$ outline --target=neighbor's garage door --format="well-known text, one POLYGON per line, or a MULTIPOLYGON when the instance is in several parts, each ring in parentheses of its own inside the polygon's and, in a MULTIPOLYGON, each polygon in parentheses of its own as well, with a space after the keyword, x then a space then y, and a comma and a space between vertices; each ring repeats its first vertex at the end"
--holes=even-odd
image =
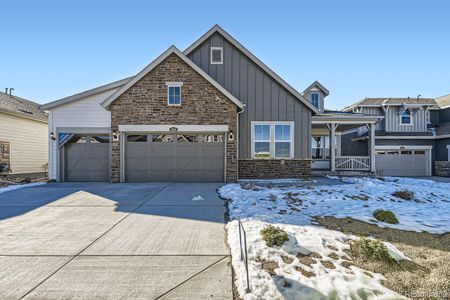
POLYGON ((130 134, 126 136, 125 161, 125 181, 130 182, 173 181, 201 181, 220 182, 224 181, 224 134, 210 134, 206 133, 200 134, 152 134, 143 135, 137 134, 130 134))
POLYGON ((75 135, 64 147, 64 169, 65 181, 109 181, 109 135, 75 135))
POLYGON ((376 169, 381 175, 394 176, 430 176, 431 170, 429 158, 429 150, 416 149, 410 148, 412 149, 376 149, 376 169))

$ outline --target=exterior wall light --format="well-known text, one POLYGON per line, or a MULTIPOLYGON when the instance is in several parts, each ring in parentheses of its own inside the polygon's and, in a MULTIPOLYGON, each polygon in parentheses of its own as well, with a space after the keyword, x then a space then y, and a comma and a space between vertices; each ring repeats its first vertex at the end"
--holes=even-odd
POLYGON ((55 136, 54 132, 51 132, 50 134, 50 138, 51 140, 55 140, 56 139, 55 136))
POLYGON ((228 139, 229 141, 233 141, 234 139, 234 134, 232 130, 231 130, 228 135, 228 139))
POLYGON ((113 131, 112 133, 112 137, 113 141, 118 141, 119 139, 118 135, 116 131, 113 131))

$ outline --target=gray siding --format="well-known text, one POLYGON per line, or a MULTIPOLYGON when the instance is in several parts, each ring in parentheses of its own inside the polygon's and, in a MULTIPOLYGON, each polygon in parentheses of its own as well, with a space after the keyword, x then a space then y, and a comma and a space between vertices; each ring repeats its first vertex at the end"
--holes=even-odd
POLYGON ((439 122, 441 123, 450 122, 450 108, 446 108, 439 111, 439 122))
POLYGON ((352 141, 351 139, 359 136, 357 132, 356 131, 345 134, 341 134, 341 155, 344 156, 368 156, 368 144, 366 140, 362 141, 352 141))
POLYGON ((386 116, 386 132, 422 132, 427 131, 427 127, 425 117, 425 109, 414 109, 412 115, 412 121, 413 125, 400 125, 400 108, 391 106, 388 110, 386 116))
MULTIPOLYGON (((362 107, 361 110, 361 112, 368 115, 381 116, 385 116, 385 113, 383 109, 379 107, 362 107)), ((376 124, 375 129, 376 130, 385 130, 385 119, 383 119, 378 123, 376 124)), ((367 131, 366 127, 364 127, 362 128, 362 132, 361 134, 367 131)))
POLYGON ((448 139, 442 139, 436 140, 435 159, 438 161, 447 161, 448 159, 448 154, 447 145, 450 145, 450 138, 446 138, 448 139))
POLYGON ((311 89, 304 94, 305 98, 311 102, 311 94, 314 93, 318 93, 319 95, 319 108, 318 106, 319 111, 323 112, 325 108, 324 101, 325 96, 324 93, 320 90, 311 89))
POLYGON ((243 53, 219 34, 215 33, 189 54, 189 58, 242 102, 246 106, 239 119, 239 158, 251 158, 251 121, 295 121, 294 155, 297 158, 310 158, 311 154, 310 138, 311 128, 311 110, 297 100, 294 96, 254 63, 243 53), (210 46, 223 46, 223 65, 210 64, 210 46))
MULTIPOLYGON (((440 122, 440 111, 436 110, 430 110, 430 119, 431 123, 427 125, 429 126, 427 127, 433 127, 437 126, 440 122)), ((450 109, 449 111, 449 121, 450 119, 450 109)))

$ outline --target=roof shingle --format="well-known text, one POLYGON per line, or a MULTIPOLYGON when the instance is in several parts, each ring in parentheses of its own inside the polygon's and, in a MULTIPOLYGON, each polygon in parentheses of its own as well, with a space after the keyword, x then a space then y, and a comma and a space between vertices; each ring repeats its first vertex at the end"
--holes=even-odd
POLYGON ((47 114, 39 109, 39 104, 16 96, 7 94, 3 92, 0 92, 0 110, 13 113, 19 115, 30 118, 42 121, 47 121, 48 117, 47 114))

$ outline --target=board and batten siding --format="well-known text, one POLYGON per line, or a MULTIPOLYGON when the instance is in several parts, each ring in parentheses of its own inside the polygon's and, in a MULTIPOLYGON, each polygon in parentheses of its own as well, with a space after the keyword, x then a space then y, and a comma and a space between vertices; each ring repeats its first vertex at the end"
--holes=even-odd
POLYGON ((47 129, 47 123, 37 121, 30 119, 4 113, 0 113, 0 140, 10 142, 10 162, 11 174, 16 174, 37 173, 46 172, 46 165, 48 160, 47 129))
POLYGON ((189 58, 238 99, 245 104, 244 112, 240 114, 239 123, 239 158, 251 158, 251 121, 295 121, 294 135, 294 158, 311 158, 310 138, 311 128, 311 110, 297 99, 268 74, 260 68, 235 46, 218 33, 215 33, 189 54, 189 58), (210 47, 223 47, 223 64, 210 64, 210 47))
MULTIPOLYGON (((61 105, 54 108, 49 111, 49 124, 48 131, 56 134, 58 129, 65 128, 110 128, 111 122, 111 116, 110 111, 103 108, 100 103, 102 102, 118 89, 116 88, 94 95, 66 104, 61 105)), ((52 179, 57 180, 57 160, 58 162, 57 140, 54 141, 49 138, 49 178, 52 179)))
POLYGON ((385 120, 386 124, 386 132, 423 132, 427 131, 427 127, 425 117, 425 108, 421 109, 413 109, 412 114, 412 125, 404 125, 400 124, 400 108, 392 106, 387 111, 385 120))

